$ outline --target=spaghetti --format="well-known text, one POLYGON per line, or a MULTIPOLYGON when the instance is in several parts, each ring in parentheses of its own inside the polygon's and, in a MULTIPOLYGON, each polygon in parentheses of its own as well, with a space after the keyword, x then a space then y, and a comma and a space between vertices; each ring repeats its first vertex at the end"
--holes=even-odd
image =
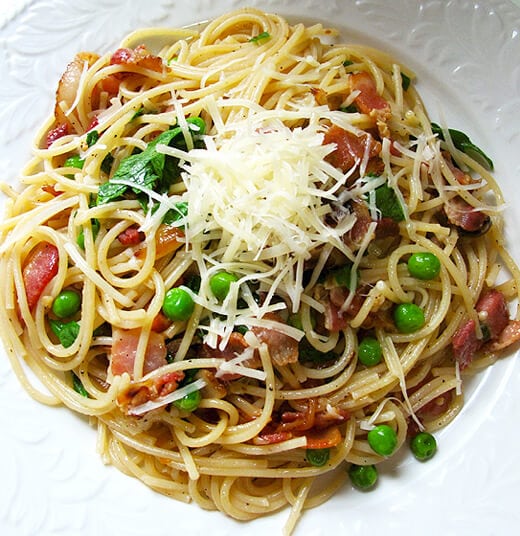
POLYGON ((518 297, 520 272, 504 246, 501 208, 504 202, 489 159, 464 133, 431 123, 413 84, 413 73, 382 52, 358 45, 331 44, 337 33, 320 25, 290 24, 281 17, 246 8, 229 13, 198 29, 153 29, 134 32, 111 54, 80 53, 68 66, 58 86, 54 114, 38 133, 33 158, 21 173, 22 192, 2 186, 9 197, 0 230, 2 336, 15 372, 33 398, 47 404, 61 404, 95 419, 103 458, 161 493, 245 520, 293 506, 286 530, 290 532, 302 510, 322 504, 344 483, 343 463, 364 467, 378 464, 421 430, 431 433, 452 421, 463 404, 462 375, 488 365, 520 336, 519 321, 510 318, 509 307, 518 297), (391 453, 384 453, 368 436, 383 426, 393 434, 391 453), (35 388, 24 373, 27 364, 49 392, 35 388), (312 486, 317 476, 334 473, 325 486, 312 486))

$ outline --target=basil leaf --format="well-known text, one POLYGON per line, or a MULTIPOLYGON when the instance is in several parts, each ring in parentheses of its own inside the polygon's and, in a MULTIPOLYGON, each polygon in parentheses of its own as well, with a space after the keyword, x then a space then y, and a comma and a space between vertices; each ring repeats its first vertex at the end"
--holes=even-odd
MULTIPOLYGON (((450 137, 454 145, 457 149, 471 157, 486 169, 493 171, 494 167, 493 161, 477 146, 475 145, 465 133, 454 129, 448 129, 450 137)), ((438 136, 441 140, 446 141, 441 127, 435 123, 431 123, 432 132, 438 136)))
POLYGON ((163 218, 162 223, 169 225, 173 224, 180 219, 187 216, 188 212, 188 202, 179 202, 175 204, 175 208, 170 210, 165 214, 163 218))
MULTIPOLYGON (((162 133, 149 143, 144 151, 129 156, 123 159, 112 177, 98 189, 97 205, 101 205, 117 199, 127 192, 129 185, 117 184, 117 180, 125 180, 143 188, 154 189, 161 191, 167 191, 168 184, 161 184, 164 178, 171 179, 172 166, 167 166, 167 158, 165 154, 157 151, 157 146, 161 144, 169 145, 175 141, 177 137, 182 138, 177 145, 181 146, 183 141, 181 127, 177 126, 162 133)), ((187 118, 188 126, 195 137, 201 136, 204 132, 204 121, 200 118, 187 118)), ((137 187, 134 191, 138 194, 142 191, 137 187)))
POLYGON ((92 130, 87 133, 86 140, 87 146, 90 147, 93 145, 98 141, 99 137, 99 132, 96 130, 92 130))
POLYGON ((403 90, 406 91, 407 91, 410 86, 411 82, 411 80, 408 76, 401 72, 402 86, 403 90))
POLYGON ((265 32, 262 32, 256 36, 249 39, 249 42, 260 44, 262 40, 263 42, 271 37, 269 33, 267 31, 263 31, 265 32))
POLYGON ((465 142, 461 144, 461 150, 470 157, 486 169, 493 171, 494 167, 493 161, 477 146, 470 142, 465 142))
POLYGON ((336 359, 338 356, 332 351, 325 352, 325 353, 318 350, 311 345, 305 337, 299 342, 299 354, 298 359, 300 363, 304 363, 309 362, 318 364, 336 359))
POLYGON ((72 373, 72 380, 73 388, 77 393, 86 398, 90 398, 88 393, 84 387, 79 377, 73 372, 72 373))
POLYGON ((347 264, 332 272, 332 276, 335 281, 337 285, 343 286, 347 288, 351 291, 355 291, 359 280, 359 274, 357 271, 352 286, 351 282, 352 274, 352 264, 347 264))
POLYGON ((61 344, 66 348, 70 347, 75 341, 79 333, 80 327, 78 322, 74 321, 64 323, 60 321, 50 319, 49 322, 51 328, 53 332, 58 338, 61 344))
POLYGON ((375 189, 375 200, 377 208, 379 209, 383 217, 388 217, 398 222, 404 220, 405 216, 400 201, 395 192, 388 184, 384 184, 375 189))

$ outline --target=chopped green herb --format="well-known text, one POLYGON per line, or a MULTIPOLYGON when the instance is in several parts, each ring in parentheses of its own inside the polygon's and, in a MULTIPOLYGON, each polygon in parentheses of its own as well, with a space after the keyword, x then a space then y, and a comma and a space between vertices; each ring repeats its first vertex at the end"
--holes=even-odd
MULTIPOLYGON (((131 155, 123 159, 111 179, 100 186, 98 193, 97 204, 101 205, 117 199, 128 190, 127 184, 118 184, 117 180, 124 180, 137 186, 166 192, 169 185, 168 176, 171 169, 168 165, 166 155, 157 151, 157 146, 161 144, 168 145, 176 141, 176 138, 180 138, 178 145, 184 142, 181 127, 177 126, 162 133, 149 143, 146 149, 140 153, 131 155)), ((187 118, 188 125, 194 137, 198 137, 204 134, 204 122, 201 118, 187 118)), ((135 188, 136 193, 140 192, 139 188, 135 188)))
POLYGON ((112 165, 114 161, 114 156, 113 158, 112 154, 108 153, 104 158, 100 166, 102 171, 109 175, 111 171, 112 165))
POLYGON ((87 146, 90 147, 94 145, 98 140, 99 138, 99 132, 96 130, 92 130, 87 133, 86 140, 87 146))
POLYGON ((188 212, 188 202, 179 202, 175 204, 175 208, 168 210, 168 211, 163 218, 162 223, 169 225, 174 223, 182 218, 187 216, 188 212))
POLYGON ((66 348, 70 347, 75 341, 79 333, 80 328, 79 323, 75 321, 67 322, 62 322, 57 320, 49 319, 50 326, 53 332, 58 338, 61 344, 66 348))
POLYGON ((302 363, 315 363, 317 364, 325 362, 335 360, 338 356, 332 351, 322 352, 313 347, 309 341, 304 337, 299 343, 299 355, 298 360, 302 363))
POLYGON ((386 183, 375 189, 375 200, 377 208, 380 210, 382 216, 390 218, 398 222, 404 220, 405 217, 401 203, 396 193, 389 185, 386 183))
POLYGON ((256 36, 251 38, 249 41, 250 42, 256 43, 259 44, 263 41, 264 41, 270 38, 271 37, 269 33, 267 31, 263 31, 265 32, 262 32, 256 36))
POLYGON ((403 90, 406 91, 407 91, 410 86, 411 80, 408 76, 401 72, 402 86, 403 90))
POLYGON ((76 154, 69 157, 65 160, 63 168, 64 167, 70 167, 75 168, 82 169, 84 164, 84 160, 80 156, 76 154))
POLYGON ((344 107, 340 107, 340 111, 347 113, 357 113, 358 111, 358 110, 355 104, 351 104, 351 105, 344 107))
POLYGON ((350 60, 346 60, 343 62, 343 66, 346 67, 354 64, 354 62, 350 60))
MULTIPOLYGON (((466 134, 460 131, 453 129, 448 129, 449 135, 455 147, 472 158, 485 168, 491 171, 495 168, 492 160, 478 147, 474 144, 466 134)), ((432 130, 441 140, 445 141, 443 130, 437 123, 431 123, 432 130)))
POLYGON ((132 121, 139 117, 145 113, 145 111, 144 107, 142 107, 138 110, 137 110, 131 118, 130 121, 132 121))
POLYGON ((72 374, 72 381, 74 390, 83 397, 88 398, 89 396, 80 379, 73 371, 72 374))
POLYGON ((347 288, 352 291, 356 289, 358 284, 359 278, 359 274, 360 273, 356 272, 353 279, 352 276, 352 264, 346 264, 338 269, 332 272, 332 276, 336 284, 347 288))

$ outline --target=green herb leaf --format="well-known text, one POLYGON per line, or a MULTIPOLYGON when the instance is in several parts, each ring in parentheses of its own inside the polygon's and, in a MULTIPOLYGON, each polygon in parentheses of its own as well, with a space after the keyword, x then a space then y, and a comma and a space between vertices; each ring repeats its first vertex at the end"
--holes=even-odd
POLYGON ((76 392, 82 396, 86 398, 90 398, 88 393, 84 387, 79 377, 73 372, 72 373, 72 379, 73 387, 76 392))
POLYGON ((70 167, 75 168, 82 169, 84 164, 84 160, 80 156, 76 154, 69 157, 65 160, 63 167, 70 167))
POLYGON ((169 210, 164 216, 162 222, 167 225, 171 225, 182 218, 187 216, 188 212, 188 202, 179 202, 175 204, 175 208, 169 210))
POLYGON ((346 67, 354 64, 354 62, 350 60, 346 60, 342 63, 344 64, 342 65, 346 67))
POLYGON ((358 111, 358 109, 355 104, 352 104, 346 107, 340 107, 340 111, 347 113, 357 113, 358 111))
POLYGON ((270 35, 267 31, 263 31, 265 32, 262 32, 256 36, 251 38, 249 41, 254 43, 261 44, 261 42, 266 40, 270 38, 271 37, 270 35))
POLYGON ((144 107, 141 107, 141 108, 137 110, 131 118, 130 121, 132 121, 134 120, 145 113, 145 111, 144 107))
POLYGON ((65 323, 57 320, 49 319, 50 326, 53 332, 58 338, 61 344, 66 348, 70 347, 75 341, 79 333, 80 328, 79 323, 75 321, 67 322, 65 323))
POLYGON ((338 356, 333 351, 325 352, 325 353, 318 350, 311 345, 305 337, 299 342, 299 355, 298 360, 302 363, 321 363, 337 359, 338 356))
POLYGON ((98 141, 99 137, 99 132, 96 130, 92 130, 87 133, 86 140, 87 146, 90 147, 93 145, 98 141))
MULTIPOLYGON (((144 188, 167 191, 167 185, 160 184, 167 175, 166 155, 157 151, 157 146, 161 144, 168 145, 176 141, 177 137, 181 138, 179 145, 183 142, 181 127, 177 126, 162 133, 149 143, 145 150, 139 153, 131 155, 123 159, 111 179, 100 186, 98 193, 97 204, 101 205, 117 199, 128 190, 129 186, 115 183, 119 180, 124 180, 144 188)), ((188 125, 195 138, 204 134, 204 123, 202 119, 197 118, 187 118, 188 125)), ((136 193, 140 193, 140 189, 136 188, 136 193)))
POLYGON ((112 154, 108 153, 104 158, 100 166, 102 171, 109 175, 111 171, 112 165, 114 161, 114 156, 113 158, 112 154))
POLYGON ((407 91, 410 86, 411 80, 408 76, 401 72, 402 86, 403 90, 406 91, 407 91))
POLYGON ((377 208, 380 210, 382 216, 390 218, 398 222, 404 220, 405 217, 401 203, 394 190, 386 183, 375 189, 375 200, 377 208))
POLYGON ((332 272, 332 276, 334 280, 337 285, 345 287, 352 291, 356 290, 359 279, 359 274, 357 271, 354 278, 353 289, 351 284, 352 274, 352 264, 346 264, 338 269, 332 272))
MULTIPOLYGON (((492 160, 477 146, 475 145, 465 133, 454 129, 448 129, 450 137, 455 147, 472 158, 485 168, 491 171, 495 168, 492 160)), ((445 141, 443 130, 439 125, 431 122, 432 132, 438 136, 441 140, 445 141)))

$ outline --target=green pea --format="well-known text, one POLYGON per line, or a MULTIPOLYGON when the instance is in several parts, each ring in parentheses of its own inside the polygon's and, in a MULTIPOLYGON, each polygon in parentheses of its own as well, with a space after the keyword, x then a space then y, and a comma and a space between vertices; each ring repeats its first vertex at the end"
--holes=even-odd
POLYGON ((59 318, 64 318, 69 317, 73 315, 79 311, 81 304, 81 298, 78 292, 71 290, 63 290, 54 300, 52 306, 52 312, 59 318))
POLYGON ((425 323, 425 318, 423 310, 418 306, 412 303, 403 303, 396 306, 393 313, 394 321, 397 328, 401 333, 412 333, 417 331, 423 327, 425 323))
POLYGON ((366 366, 369 367, 377 365, 381 361, 382 357, 382 351, 381 346, 379 342, 376 338, 370 337, 365 337, 360 343, 358 349, 358 358, 361 363, 366 366))
POLYGON ((197 409, 201 401, 202 397, 200 390, 196 390, 173 402, 174 406, 183 411, 191 412, 197 409))
POLYGON ((188 319, 194 311, 194 300, 188 291, 179 287, 174 287, 166 292, 162 308, 163 313, 172 321, 183 321, 188 319))
POLYGON ((410 443, 410 447, 414 456, 420 461, 424 461, 428 460, 433 457, 436 452, 437 448, 437 444, 434 436, 429 433, 425 432, 421 432, 412 438, 410 443))
POLYGON ((387 425, 377 425, 374 429, 369 431, 367 438, 369 444, 373 451, 382 456, 390 456, 395 450, 397 446, 397 435, 394 429, 387 425))
POLYGON ((209 283, 210 288, 213 294, 219 301, 223 301, 229 293, 230 287, 232 283, 237 281, 238 277, 231 273, 224 271, 220 271, 211 276, 209 283))
POLYGON ((373 465, 362 466, 360 465, 352 464, 349 468, 348 472, 351 482, 353 486, 361 490, 368 490, 374 487, 378 479, 378 473, 377 468, 373 465))
POLYGON ((411 255, 407 262, 409 273, 414 277, 423 280, 430 280, 436 278, 440 272, 441 264, 438 258, 435 254, 428 252, 418 252, 411 255))
POLYGON ((308 462, 312 465, 317 467, 321 467, 325 465, 328 461, 330 457, 330 448, 322 448, 320 449, 306 449, 306 458, 308 462))

